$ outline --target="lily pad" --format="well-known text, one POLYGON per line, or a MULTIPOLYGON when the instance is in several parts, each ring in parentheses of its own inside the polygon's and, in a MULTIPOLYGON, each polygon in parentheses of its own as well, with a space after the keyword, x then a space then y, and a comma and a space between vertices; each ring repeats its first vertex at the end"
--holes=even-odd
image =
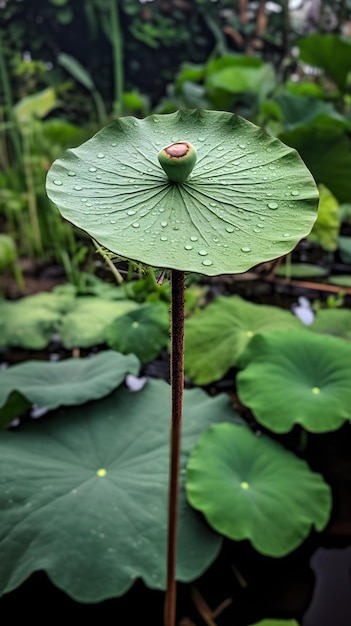
POLYGON ((90 296, 76 298, 74 307, 70 312, 65 315, 61 322, 59 330, 62 341, 65 348, 70 349, 77 347, 86 348, 105 343, 106 341, 106 330, 113 320, 138 307, 138 304, 130 300, 106 300, 90 296))
POLYGON ((159 355, 163 347, 167 347, 169 343, 169 311, 167 305, 160 302, 156 303, 148 303, 114 320, 106 331, 107 346, 124 354, 132 353, 136 355, 142 363, 150 362, 159 355))
POLYGON ((277 433, 284 433, 290 431, 294 424, 299 424, 309 431, 317 433, 332 431, 338 429, 344 421, 351 418, 351 345, 341 339, 325 335, 314 334, 308 330, 297 330, 293 333, 282 331, 254 337, 240 360, 239 366, 245 368, 236 377, 238 395, 242 403, 251 409, 258 422, 277 433))
POLYGON ((255 334, 280 329, 294 329, 303 327, 301 323, 292 313, 272 306, 254 304, 243 300, 240 296, 225 297, 219 296, 212 303, 185 322, 185 372, 196 384, 205 385, 221 378, 232 367, 237 365, 238 359, 252 338, 255 334))
POLYGON ((246 427, 225 423, 212 425, 199 439, 191 453, 187 468, 186 487, 190 504, 204 514, 209 524, 218 532, 236 541, 248 539, 259 552, 272 557, 281 557, 295 549, 306 539, 313 527, 320 531, 324 529, 328 521, 332 504, 331 490, 320 475, 312 472, 306 463, 266 436, 258 437, 246 427))
POLYGON ((329 273, 329 269, 322 267, 318 265, 306 263, 290 263, 288 264, 284 263, 275 269, 275 275, 281 277, 288 279, 291 278, 320 278, 325 277, 329 273))
MULTIPOLYGON (((60 410, 48 419, 21 427, 18 432, 0 432, 0 495, 2 515, 0 534, 2 565, 0 572, 0 594, 16 589, 34 571, 45 570, 54 584, 79 602, 96 602, 122 595, 140 577, 149 588, 164 589, 166 583, 167 503, 169 460, 169 385, 162 381, 149 380, 141 392, 131 392, 122 386, 107 398, 76 408, 60 410)), ((223 539, 202 521, 187 503, 183 487, 180 498, 177 579, 186 583, 201 575, 217 556, 223 539)), ((222 395, 212 399, 199 389, 185 390, 181 457, 182 477, 191 450, 201 433, 213 422, 232 421, 235 417, 230 400, 222 395)))
POLYGON ((0 389, 0 424, 4 419, 8 421, 19 414, 20 407, 14 400, 14 393, 21 403, 25 401, 49 409, 53 409, 63 405, 76 405, 105 396, 122 383, 127 373, 138 375, 140 363, 134 355, 125 356, 112 351, 104 351, 91 358, 73 358, 58 362, 29 361, 10 367, 1 374, 0 389))
POLYGON ((210 275, 243 272, 257 264, 287 254, 311 229, 316 218, 318 193, 313 178, 296 152, 251 123, 231 113, 199 110, 188 110, 164 115, 152 115, 142 120, 127 116, 116 120, 78 148, 66 151, 52 166, 47 177, 48 196, 58 207, 64 217, 117 255, 150 265, 210 275), (162 148, 172 143, 185 141, 192 144, 197 152, 197 163, 186 182, 174 183, 169 180, 158 162, 158 154, 162 148))
POLYGON ((350 288, 351 288, 351 275, 347 275, 345 274, 343 275, 338 275, 330 276, 327 281, 330 284, 340 286, 341 291, 343 287, 350 288))
POLYGON ((347 309, 337 308, 335 309, 322 309, 318 311, 313 322, 309 327, 310 330, 319 333, 328 334, 351 341, 351 310, 347 309))
POLYGON ((35 350, 45 348, 49 342, 53 334, 58 331, 62 314, 73 306, 74 300, 72 293, 59 293, 51 292, 30 296, 14 301, 0 300, 0 347, 20 347, 35 350))

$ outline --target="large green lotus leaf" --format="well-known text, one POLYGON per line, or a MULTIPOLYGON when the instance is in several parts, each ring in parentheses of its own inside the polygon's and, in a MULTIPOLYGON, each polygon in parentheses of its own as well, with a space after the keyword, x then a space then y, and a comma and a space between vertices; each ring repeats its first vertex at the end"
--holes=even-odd
POLYGON ((167 347, 169 343, 169 325, 170 323, 168 306, 162 302, 147 303, 114 320, 110 326, 106 329, 106 337, 108 346, 124 354, 133 353, 139 358, 142 363, 150 362, 159 355, 163 347, 167 347))
POLYGON ((187 468, 186 483, 188 499, 191 505, 202 512, 211 526, 218 532, 234 540, 248 539, 259 552, 274 557, 281 557, 298 547, 307 537, 313 526, 319 531, 324 529, 329 518, 332 504, 331 490, 320 475, 312 472, 306 463, 266 436, 257 436, 246 427, 228 423, 212 425, 199 439, 191 453, 187 468))
POLYGON ((312 173, 317 183, 324 184, 333 194, 339 202, 348 202, 351 196, 351 179, 350 175, 351 165, 351 142, 344 129, 337 128, 334 121, 334 126, 318 126, 310 125, 302 126, 293 130, 281 133, 279 137, 285 143, 293 147, 297 150, 312 173))
POLYGON ((13 394, 19 395, 30 403, 49 409, 53 409, 63 405, 75 405, 82 404, 90 400, 100 398, 108 394, 122 383, 127 373, 138 374, 140 365, 138 359, 132 354, 125 356, 112 351, 104 351, 91 358, 73 358, 58 362, 29 361, 10 367, 0 374, 0 422, 4 417, 8 420, 18 414, 13 399, 13 394))
POLYGON ((351 418, 351 344, 341 339, 325 335, 318 335, 307 330, 297 330, 293 333, 282 331, 254 337, 240 360, 239 367, 245 367, 236 377, 238 395, 242 403, 250 408, 259 422, 274 432, 283 433, 290 431, 294 424, 299 424, 309 431, 319 433, 338 429, 344 421, 351 418))
POLYGON ((267 332, 276 329, 294 329, 302 327, 302 323, 291 313, 273 306, 253 304, 244 300, 240 296, 225 297, 219 296, 204 309, 185 322, 185 372, 196 384, 205 385, 221 378, 232 367, 236 365, 240 356, 253 336, 257 333, 267 332))
MULTIPOLYGON (((169 448, 169 427, 170 387, 164 381, 149 380, 141 392, 132 392, 123 386, 103 400, 92 402, 79 408, 60 410, 49 419, 22 427, 19 432, 0 432, 0 496, 1 504, 0 545, 2 560, 0 571, 0 592, 5 593, 17 588, 33 571, 45 570, 53 583, 79 602, 96 602, 124 594, 139 576, 149 588, 165 589, 169 448)), ((177 580, 187 582, 201 575, 218 554, 223 540, 189 507, 183 486, 180 498, 177 580)), ((190 452, 201 433, 213 422, 230 421, 236 418, 230 400, 224 394, 211 399, 199 389, 184 390, 184 421, 182 431, 181 476, 182 481, 190 452)))
POLYGON ((298 241, 309 233, 315 220, 318 193, 311 175, 296 152, 251 123, 231 113, 213 111, 187 110, 165 115, 152 115, 142 120, 127 117, 116 120, 78 148, 66 151, 52 166, 47 176, 47 189, 50 199, 57 205, 63 216, 117 255, 151 265, 210 275, 243 272, 257 264, 286 254, 294 248, 298 241), (187 140, 196 148, 198 159, 191 175, 184 183, 174 183, 169 180, 158 162, 158 152, 170 143, 187 140))
POLYGON ((60 321, 63 313, 73 307, 74 297, 72 293, 59 293, 51 292, 30 296, 14 301, 0 300, 0 347, 20 347, 30 349, 41 349, 46 347, 54 333, 58 331, 60 321))
POLYGON ((324 69, 327 74, 333 79, 341 90, 345 89, 348 75, 351 71, 351 45, 349 41, 333 34, 319 34, 315 33, 299 41, 300 56, 302 60, 309 64, 324 69))
POLYGON ((77 347, 85 348, 100 344, 105 343, 106 339, 106 330, 113 320, 138 307, 138 304, 130 300, 116 300, 118 301, 99 299, 92 296, 85 296, 76 299, 74 308, 63 317, 59 330, 62 341, 65 348, 70 349, 77 347))
POLYGON ((313 322, 308 329, 318 333, 328 334, 351 341, 351 310, 347 309, 335 308, 337 309, 322 309, 318 311, 313 322))

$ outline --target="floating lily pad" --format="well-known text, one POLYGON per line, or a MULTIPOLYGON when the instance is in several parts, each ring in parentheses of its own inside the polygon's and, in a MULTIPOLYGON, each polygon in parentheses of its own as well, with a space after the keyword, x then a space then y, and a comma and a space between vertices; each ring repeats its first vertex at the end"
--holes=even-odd
MULTIPOLYGON (((79 602, 95 602, 122 595, 140 577, 149 588, 164 589, 166 583, 167 503, 169 460, 169 385, 162 381, 149 380, 141 392, 131 392, 122 386, 108 397, 77 408, 60 410, 48 419, 23 427, 17 432, 0 432, 0 488, 1 511, 0 541, 2 560, 0 571, 0 594, 16 589, 34 571, 45 570, 54 584, 79 602)), ((188 582, 201 575, 218 555, 223 540, 187 504, 184 487, 180 499, 177 580, 188 582)), ((199 389, 185 390, 181 461, 182 477, 191 450, 201 433, 213 422, 232 421, 235 417, 230 400, 224 396, 210 398, 199 389)))
POLYGON ((148 303, 114 320, 111 325, 107 327, 106 334, 107 344, 113 349, 125 354, 132 353, 136 355, 142 363, 150 362, 157 357, 163 348, 168 346, 169 342, 169 311, 167 305, 160 302, 156 303, 148 303))
POLYGON ((309 431, 318 433, 336 430, 346 420, 351 419, 351 345, 341 339, 312 333, 308 330, 297 330, 293 333, 283 331, 254 337, 240 359, 239 366, 245 368, 236 377, 238 395, 242 403, 251 409, 258 422, 277 433, 284 433, 290 431, 294 424, 299 424, 309 431))
POLYGON ((331 490, 320 475, 312 472, 306 463, 266 436, 258 437, 245 427, 227 423, 212 425, 198 440, 188 460, 186 483, 188 498, 192 506, 202 512, 211 526, 218 532, 234 540, 248 539, 258 551, 268 556, 281 557, 295 549, 306 539, 313 527, 320 532, 328 522, 332 504, 331 490))
POLYGON ((22 403, 26 411, 28 403, 51 409, 64 405, 76 405, 105 396, 122 383, 127 373, 138 374, 140 365, 138 359, 133 355, 125 356, 112 351, 104 351, 91 358, 73 358, 58 362, 29 361, 10 367, 1 374, 0 389, 0 424, 20 414, 22 403), (13 401, 15 395, 17 402, 13 401))
POLYGON ((329 273, 329 270, 318 265, 306 263, 291 263, 287 264, 283 263, 275 271, 275 275, 288 279, 291 278, 321 278, 325 276, 329 273))
POLYGON ((113 320, 138 307, 138 304, 130 300, 107 300, 101 299, 91 296, 85 296, 76 299, 74 307, 62 320, 59 331, 64 347, 68 349, 72 349, 76 347, 86 348, 105 343, 106 339, 106 330, 113 320))
POLYGON ((349 275, 343 274, 345 275, 340 275, 330 276, 327 281, 330 284, 340 286, 341 291, 343 287, 350 288, 351 288, 351 275, 349 275))
POLYGON ((351 341, 351 310, 338 308, 336 309, 322 309, 318 311, 313 322, 309 327, 310 330, 320 333, 328 334, 351 341))
POLYGON ((65 218, 117 255, 157 267, 164 267, 210 275, 243 272, 257 264, 286 254, 294 248, 298 241, 309 233, 316 218, 318 193, 313 178, 296 152, 251 123, 231 113, 199 110, 187 110, 165 115, 152 115, 142 120, 130 117, 117 119, 78 148, 66 151, 52 166, 47 177, 47 193, 65 218), (188 141, 197 150, 197 162, 190 177, 183 183, 174 183, 169 180, 158 162, 158 152, 170 143, 188 141))
POLYGON ((280 329, 294 329, 303 327, 301 323, 291 312, 271 306, 253 304, 244 300, 238 296, 226 297, 219 296, 204 309, 185 321, 185 372, 196 384, 204 385, 219 379, 232 367, 236 365, 241 354, 255 334, 280 329))
POLYGON ((63 313, 71 308, 74 302, 74 296, 70 293, 55 293, 54 291, 49 293, 42 293, 12 301, 4 300, 0 302, 0 347, 20 347, 30 349, 41 349, 46 347, 54 333, 58 331, 60 321, 63 313))

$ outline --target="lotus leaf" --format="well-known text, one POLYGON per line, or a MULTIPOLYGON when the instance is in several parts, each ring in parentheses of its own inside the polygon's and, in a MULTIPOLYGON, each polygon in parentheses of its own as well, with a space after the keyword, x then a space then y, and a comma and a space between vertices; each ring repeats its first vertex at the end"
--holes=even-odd
POLYGON ((325 185, 339 202, 348 202, 351 196, 351 179, 350 175, 351 165, 351 142, 344 129, 337 127, 335 120, 331 120, 331 126, 305 125, 290 131, 285 131, 279 135, 280 140, 293 147, 297 150, 312 173, 317 183, 325 185))
POLYGON ((63 405, 75 405, 82 404, 90 400, 100 398, 108 394, 122 383, 126 375, 130 373, 137 375, 139 371, 139 362, 134 355, 125 356, 112 351, 104 351, 93 357, 68 359, 58 362, 29 361, 10 367, 1 374, 0 385, 0 421, 8 420, 20 414, 22 404, 25 411, 31 403, 49 409, 53 409, 63 405), (14 393, 17 400, 14 402, 14 393))
POLYGON ((351 311, 348 309, 335 308, 337 309, 322 309, 318 311, 313 322, 310 326, 309 329, 316 332, 328 334, 345 339, 350 340, 351 342, 351 311))
POLYGON ((59 331, 64 347, 70 349, 77 347, 86 348, 105 343, 106 339, 106 330, 113 320, 129 311, 135 309, 138 305, 134 302, 130 300, 105 300, 90 296, 76 298, 74 307, 69 313, 65 315, 61 322, 59 331))
POLYGON ((139 358, 142 363, 150 362, 157 357, 163 348, 168 346, 169 342, 169 313, 168 306, 162 302, 147 303, 114 320, 111 325, 107 327, 106 334, 107 344, 113 349, 118 351, 124 354, 133 353, 139 358))
MULTIPOLYGON (((149 380, 140 392, 132 392, 122 386, 106 398, 75 408, 59 410, 48 418, 24 426, 17 430, 0 433, 0 506, 1 510, 0 545, 2 564, 0 571, 0 594, 17 588, 33 572, 44 569, 55 585, 80 602, 96 602, 121 595, 129 589, 137 578, 142 578, 147 586, 156 589, 165 589, 166 569, 167 500, 169 461, 169 385, 160 380, 149 380)), ((201 575, 218 555, 223 539, 205 524, 187 503, 183 487, 180 498, 177 580, 188 582, 201 575)), ((234 421, 235 415, 230 401, 225 395, 209 398, 201 389, 185 390, 181 462, 182 478, 190 452, 201 433, 213 422, 234 421)))
POLYGON ((259 552, 272 557, 281 557, 292 551, 304 541, 313 527, 321 532, 328 522, 332 504, 331 490, 320 475, 311 471, 306 463, 266 436, 257 436, 249 428, 229 423, 213 425, 201 435, 190 456, 187 467, 186 486, 188 498, 191 505, 202 512, 211 526, 218 532, 234 540, 248 539, 259 552))
POLYGON ((275 275, 289 279, 290 278, 322 278, 328 274, 328 269, 325 268, 318 265, 306 263, 282 263, 275 271, 275 275))
POLYGON ((238 395, 242 403, 251 409, 257 421, 276 433, 284 433, 290 431, 294 424, 300 424, 308 431, 319 433, 338 429, 344 421, 351 418, 351 344, 339 338, 313 333, 309 330, 297 330, 293 333, 285 331, 255 336, 240 359, 239 367, 244 368, 236 377, 238 395))
POLYGON ((14 301, 0 301, 0 347, 20 347, 30 349, 41 349, 46 347, 54 333, 58 331, 59 325, 63 312, 67 311, 73 306, 74 300, 72 293, 55 293, 54 291, 50 293, 41 293, 36 295, 30 296, 14 301))
POLYGON ((300 239, 309 233, 316 218, 317 190, 312 177, 297 153, 249 122, 231 113, 199 110, 188 110, 164 115, 152 115, 142 120, 130 117, 117 119, 78 148, 66 151, 52 166, 47 177, 48 196, 58 207, 64 217, 117 255, 156 267, 164 267, 210 275, 243 272, 257 264, 285 254, 292 250, 300 239), (158 162, 158 154, 166 145, 184 140, 193 145, 197 153, 197 163, 186 182, 174 183, 169 180, 158 162))
POLYGON ((240 356, 253 336, 258 333, 280 329, 294 329, 303 327, 301 322, 289 312, 272 306, 259 305, 248 302, 238 296, 226 297, 219 296, 203 310, 187 320, 185 324, 185 372, 196 384, 204 385, 219 379, 232 367, 236 365, 240 356))
POLYGON ((316 33, 304 38, 299 41, 300 55, 302 60, 311 65, 324 69, 329 76, 333 79, 342 91, 346 86, 348 74, 351 72, 351 45, 349 41, 334 34, 322 34, 316 33))

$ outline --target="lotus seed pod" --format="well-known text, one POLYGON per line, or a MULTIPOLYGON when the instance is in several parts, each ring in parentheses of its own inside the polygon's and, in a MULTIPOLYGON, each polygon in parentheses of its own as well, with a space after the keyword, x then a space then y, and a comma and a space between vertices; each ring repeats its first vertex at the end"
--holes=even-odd
POLYGON ((158 155, 158 159, 167 176, 171 181, 179 183, 183 182, 188 178, 194 167, 196 162, 197 156, 195 148, 188 141, 179 141, 168 146, 162 149, 158 155))

